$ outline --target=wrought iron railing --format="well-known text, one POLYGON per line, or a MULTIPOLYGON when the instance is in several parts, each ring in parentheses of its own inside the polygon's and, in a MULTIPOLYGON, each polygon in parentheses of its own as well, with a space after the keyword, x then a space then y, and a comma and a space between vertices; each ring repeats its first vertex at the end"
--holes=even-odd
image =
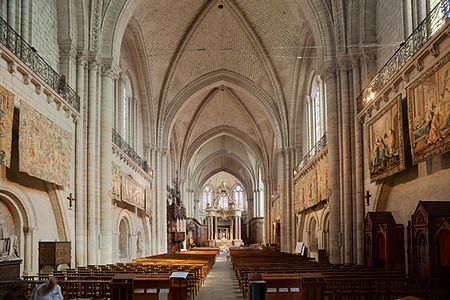
POLYGON ((407 62, 411 57, 415 55, 430 38, 438 31, 446 25, 450 17, 450 0, 444 0, 439 2, 428 15, 406 40, 388 61, 359 96, 357 99, 358 111, 360 111, 371 101, 376 98, 377 93, 385 87, 392 78, 407 62))
POLYGON ((113 133, 112 138, 114 144, 126 155, 147 174, 151 174, 149 166, 147 161, 142 158, 120 135, 117 131, 113 129, 113 133))
POLYGON ((302 159, 295 169, 295 172, 299 172, 310 162, 320 153, 326 148, 327 144, 327 133, 325 133, 313 147, 302 159))
POLYGON ((80 98, 74 90, 67 84, 65 79, 61 76, 37 53, 35 49, 24 40, 4 19, 0 17, 0 42, 13 53, 27 66, 64 99, 78 112, 80 112, 80 98))

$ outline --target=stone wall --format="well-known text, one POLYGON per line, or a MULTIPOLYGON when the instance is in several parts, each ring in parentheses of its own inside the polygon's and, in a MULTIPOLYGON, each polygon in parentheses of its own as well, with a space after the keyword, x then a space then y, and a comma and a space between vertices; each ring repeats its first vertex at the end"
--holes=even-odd
POLYGON ((377 0, 377 6, 376 10, 377 17, 376 22, 377 42, 379 46, 377 65, 379 71, 387 61, 399 47, 400 42, 404 41, 403 27, 403 14, 402 1, 382 0, 377 0))
POLYGON ((56 0, 41 0, 37 1, 32 1, 32 7, 30 16, 32 16, 32 27, 30 44, 37 50, 39 55, 43 57, 51 67, 57 71, 59 70, 59 48, 58 44, 57 11, 56 0))

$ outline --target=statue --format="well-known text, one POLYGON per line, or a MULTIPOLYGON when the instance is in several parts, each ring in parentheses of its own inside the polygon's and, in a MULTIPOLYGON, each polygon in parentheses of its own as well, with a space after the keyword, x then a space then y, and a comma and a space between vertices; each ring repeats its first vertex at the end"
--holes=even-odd
POLYGON ((0 260, 13 260, 19 258, 17 242, 17 236, 13 234, 12 234, 8 236, 10 237, 0 239, 0 260))

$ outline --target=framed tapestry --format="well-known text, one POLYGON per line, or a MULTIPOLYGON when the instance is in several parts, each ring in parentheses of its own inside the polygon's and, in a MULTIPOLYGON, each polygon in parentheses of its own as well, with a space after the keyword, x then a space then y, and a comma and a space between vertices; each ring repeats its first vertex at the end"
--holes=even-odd
POLYGON ((0 85, 0 165, 3 165, 9 168, 10 167, 11 151, 12 135, 12 131, 14 108, 14 94, 10 92, 6 89, 0 85))
POLYGON ((367 122, 367 130, 368 136, 367 143, 367 147, 369 162, 369 170, 371 182, 379 181, 401 171, 405 170, 404 146, 403 141, 403 125, 401 101, 401 95, 399 95, 371 119, 367 122))
POLYGON ((303 183, 303 188, 304 202, 306 206, 306 207, 310 207, 318 203, 317 182, 317 169, 315 168, 309 172, 305 175, 303 183))
POLYGON ((122 200, 143 210, 145 210, 145 189, 134 180, 128 176, 124 174, 123 174, 121 178, 122 178, 122 200))
POLYGON ((302 178, 298 178, 294 183, 294 211, 297 212, 301 211, 303 209, 304 203, 303 187, 303 183, 302 178))
POLYGON ((46 117, 22 100, 20 106, 19 145, 19 171, 41 179, 45 181, 54 183, 60 186, 64 186, 68 187, 70 185, 72 152, 72 134, 59 127, 46 117))
POLYGON ((318 202, 328 199, 331 193, 331 191, 328 186, 328 159, 329 158, 325 157, 324 158, 320 160, 316 168, 317 168, 317 181, 318 189, 317 187, 318 193, 318 202))
POLYGON ((450 150, 450 55, 447 56, 428 70, 408 87, 408 108, 409 130, 413 164, 416 164, 427 159, 450 150))

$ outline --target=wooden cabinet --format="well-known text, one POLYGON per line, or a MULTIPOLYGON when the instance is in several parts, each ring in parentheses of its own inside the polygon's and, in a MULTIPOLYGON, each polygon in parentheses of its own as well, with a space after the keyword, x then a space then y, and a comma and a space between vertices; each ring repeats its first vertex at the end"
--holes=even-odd
POLYGON ((51 266, 55 271, 60 264, 67 264, 69 267, 71 263, 71 242, 59 241, 53 241, 49 242, 45 241, 41 241, 39 244, 39 270, 46 266, 51 266))
POLYGON ((390 212, 369 212, 366 217, 365 224, 365 230, 364 234, 365 240, 365 262, 367 267, 382 267, 387 270, 404 271, 404 227, 400 224, 396 224, 395 220, 390 212))
POLYGON ((17 259, 13 260, 8 260, 0 261, 0 281, 14 281, 20 278, 20 265, 22 261, 23 260, 17 259))

